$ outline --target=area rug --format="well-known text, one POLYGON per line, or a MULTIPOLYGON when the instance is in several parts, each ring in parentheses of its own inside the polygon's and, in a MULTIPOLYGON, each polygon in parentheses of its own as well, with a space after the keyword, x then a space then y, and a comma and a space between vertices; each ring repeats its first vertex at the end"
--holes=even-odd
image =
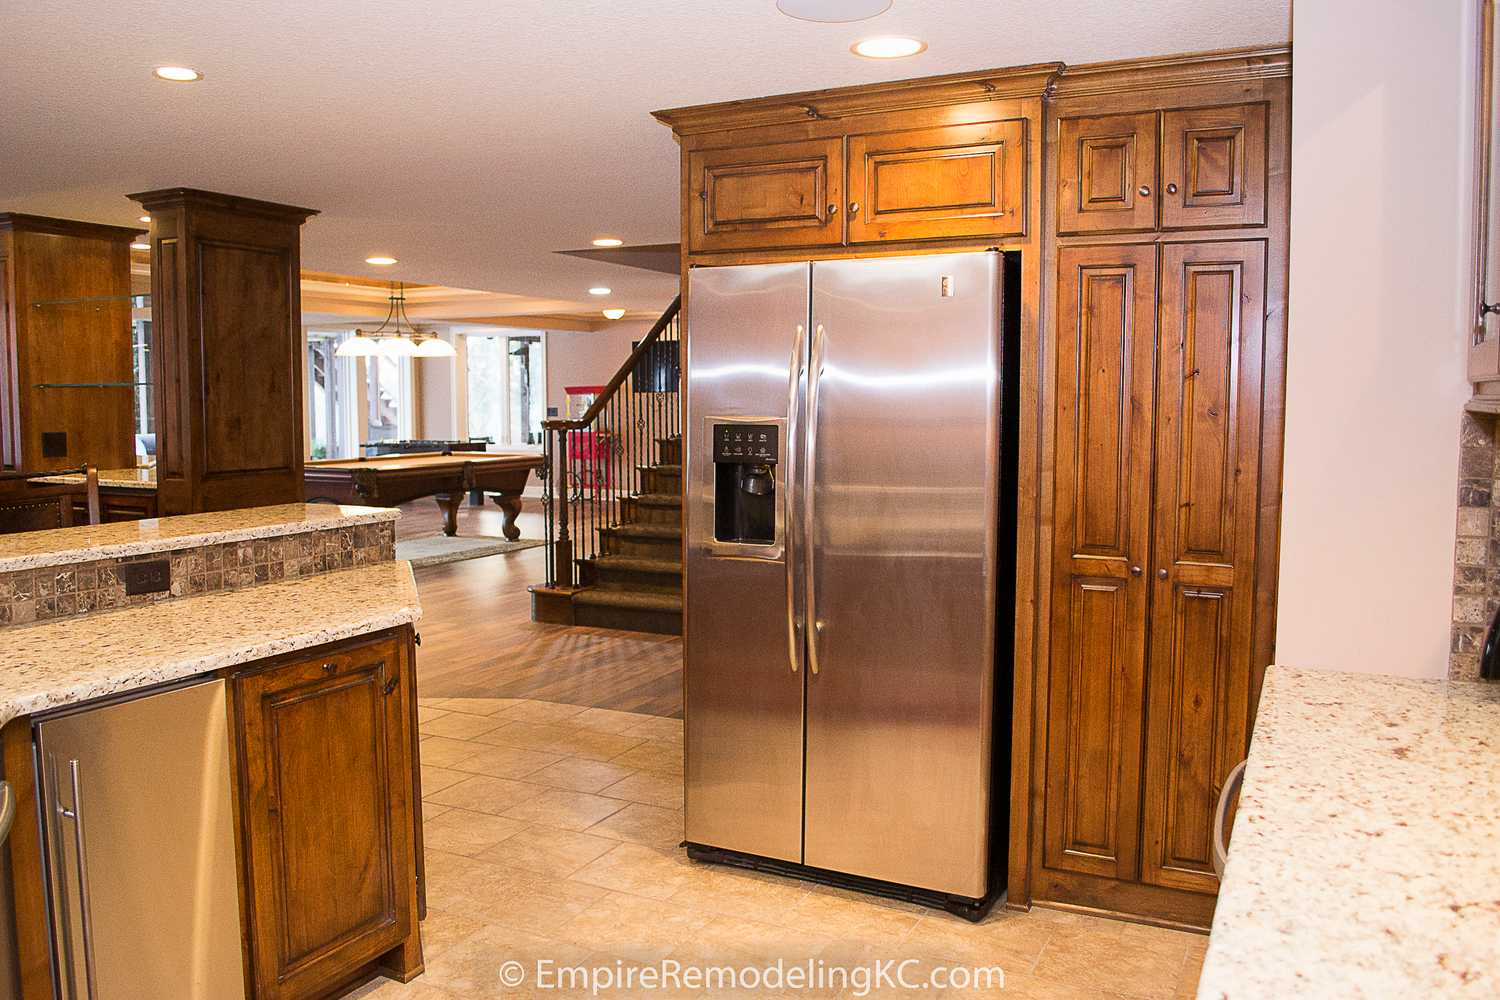
POLYGON ((395 550, 395 559, 410 561, 415 568, 444 564, 523 550, 542 546, 546 543, 542 540, 522 539, 513 541, 487 536, 434 536, 398 541, 395 550))

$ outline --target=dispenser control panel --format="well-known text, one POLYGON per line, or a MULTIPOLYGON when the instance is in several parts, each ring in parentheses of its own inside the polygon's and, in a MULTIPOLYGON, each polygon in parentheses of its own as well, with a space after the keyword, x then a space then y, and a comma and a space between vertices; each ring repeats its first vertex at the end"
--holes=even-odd
POLYGON ((713 460, 717 463, 743 463, 776 464, 779 457, 779 427, 773 424, 715 424, 713 430, 713 460))

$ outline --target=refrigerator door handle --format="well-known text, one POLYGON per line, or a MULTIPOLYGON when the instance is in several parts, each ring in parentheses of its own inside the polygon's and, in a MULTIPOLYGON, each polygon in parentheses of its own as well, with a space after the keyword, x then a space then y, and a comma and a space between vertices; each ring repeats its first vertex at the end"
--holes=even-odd
POLYGON ((89 1000, 96 1000, 97 995, 90 892, 87 863, 79 760, 70 758, 69 763, 73 806, 70 810, 59 803, 58 812, 64 818, 72 821, 80 903, 79 914, 83 940, 85 984, 85 994, 89 1000))
POLYGON ((794 544, 795 532, 797 453, 795 443, 798 439, 800 389, 804 374, 803 354, 806 340, 806 328, 798 324, 790 362, 786 460, 784 476, 784 556, 786 579, 786 601, 789 663, 792 674, 798 673, 801 667, 803 645, 801 639, 802 622, 797 612, 796 591, 797 569, 794 544))
POLYGON ((822 376, 825 328, 819 323, 815 328, 812 343, 808 382, 808 405, 804 475, 802 539, 804 544, 804 582, 806 618, 809 625, 807 646, 809 671, 816 676, 820 672, 819 653, 819 638, 822 627, 816 613, 816 585, 815 544, 812 539, 816 477, 816 450, 818 431, 818 394, 822 376))

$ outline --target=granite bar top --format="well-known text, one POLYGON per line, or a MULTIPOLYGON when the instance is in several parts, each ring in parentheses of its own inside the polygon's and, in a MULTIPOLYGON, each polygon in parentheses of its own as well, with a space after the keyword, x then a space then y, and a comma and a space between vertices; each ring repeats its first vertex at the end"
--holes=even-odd
POLYGON ((397 509, 299 503, 207 513, 0 535, 0 574, 88 560, 96 560, 270 537, 395 520, 400 515, 397 509))
POLYGON ((1437 681, 1273 667, 1267 673, 1198 998, 1323 997, 1492 997, 1500 995, 1500 684, 1437 681))
POLYGON ((183 678, 418 621, 422 612, 409 562, 382 563, 295 580, 95 614, 85 618, 54 621, 0 630, 0 726, 18 716, 183 678))
MULTIPOLYGON (((155 466, 150 468, 110 469, 98 469, 98 480, 100 487, 138 490, 144 492, 155 492, 157 485, 155 466)), ((31 478, 31 482, 50 484, 83 485, 86 477, 81 473, 66 473, 55 475, 42 475, 31 478)))

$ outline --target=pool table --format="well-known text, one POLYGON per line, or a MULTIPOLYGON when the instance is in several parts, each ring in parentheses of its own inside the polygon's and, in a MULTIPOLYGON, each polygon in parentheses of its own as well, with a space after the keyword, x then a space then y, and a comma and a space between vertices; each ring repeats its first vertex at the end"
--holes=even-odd
POLYGON ((544 457, 535 453, 426 453, 391 454, 369 458, 307 461, 304 470, 304 492, 305 500, 392 507, 425 496, 433 496, 445 514, 444 532, 451 537, 457 533, 457 511, 466 492, 488 494, 503 511, 502 529, 506 538, 515 541, 521 534, 514 522, 521 509, 520 498, 532 470, 541 468, 544 457))

